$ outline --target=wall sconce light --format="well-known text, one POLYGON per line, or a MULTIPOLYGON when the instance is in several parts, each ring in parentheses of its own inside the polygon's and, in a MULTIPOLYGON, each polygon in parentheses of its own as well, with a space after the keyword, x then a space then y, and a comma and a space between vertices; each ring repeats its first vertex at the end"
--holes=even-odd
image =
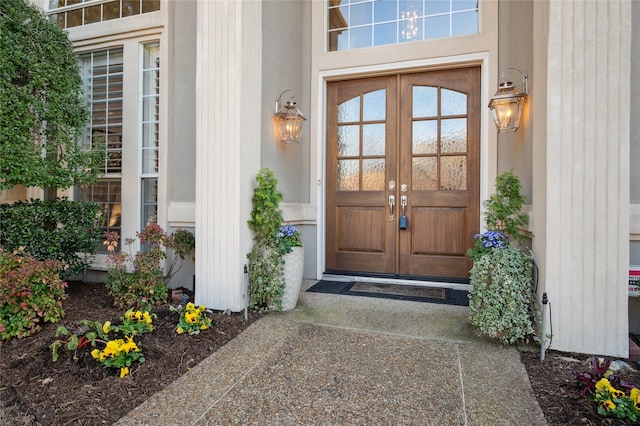
POLYGON ((292 142, 299 143, 302 131, 303 122, 307 119, 297 107, 295 102, 293 100, 295 96, 294 92, 288 88, 278 96, 275 101, 275 108, 276 112, 274 116, 280 136, 280 140, 285 143, 290 143, 292 142), (286 104, 281 106, 281 97, 287 92, 294 93, 286 104))
POLYGON ((498 128, 498 133, 503 132, 515 132, 519 127, 524 105, 528 96, 528 76, 518 69, 509 67, 502 70, 502 76, 503 82, 499 84, 499 89, 492 98, 488 106, 492 112, 493 119, 498 128), (524 92, 505 77, 505 72, 509 70, 514 70, 522 73, 524 88, 524 92))

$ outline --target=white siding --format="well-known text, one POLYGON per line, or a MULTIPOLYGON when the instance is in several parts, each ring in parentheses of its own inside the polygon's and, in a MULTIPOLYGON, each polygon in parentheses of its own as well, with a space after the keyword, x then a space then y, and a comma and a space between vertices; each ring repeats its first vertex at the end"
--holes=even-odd
POLYGON ((546 163, 545 205, 534 205, 534 218, 545 218, 546 223, 533 229, 544 231, 537 235, 534 247, 542 258, 541 280, 551 303, 554 349, 626 357, 628 353, 628 326, 626 276, 629 254, 629 167, 630 43, 631 7, 629 1, 603 2, 570 2, 555 0, 548 3, 548 27, 546 109, 546 137, 543 158, 546 163), (542 215, 535 214, 535 209, 545 209, 542 215))
POLYGON ((254 177, 259 167, 260 149, 260 112, 263 107, 260 100, 261 86, 261 2, 217 1, 200 0, 198 4, 197 22, 196 119, 196 303, 215 309, 239 311, 244 308, 243 266, 251 246, 251 237, 246 223, 249 218, 254 177))

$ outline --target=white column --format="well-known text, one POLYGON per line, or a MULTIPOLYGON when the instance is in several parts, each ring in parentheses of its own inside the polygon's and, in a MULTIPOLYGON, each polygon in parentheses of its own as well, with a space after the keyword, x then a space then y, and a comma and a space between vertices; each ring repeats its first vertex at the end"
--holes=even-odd
POLYGON ((628 357, 628 302, 626 281, 629 253, 629 118, 631 6, 629 1, 576 1, 552 0, 544 6, 548 28, 546 43, 546 92, 538 100, 546 103, 539 116, 543 135, 537 134, 535 142, 543 145, 534 148, 534 180, 541 179, 534 186, 534 228, 534 250, 541 266, 541 283, 549 296, 553 324, 552 349, 628 357))
POLYGON ((251 247, 251 237, 247 224, 250 215, 253 180, 260 164, 261 71, 262 51, 262 3, 257 1, 198 0, 197 20, 196 123, 196 275, 195 302, 214 309, 239 311, 244 308, 243 267, 251 247))

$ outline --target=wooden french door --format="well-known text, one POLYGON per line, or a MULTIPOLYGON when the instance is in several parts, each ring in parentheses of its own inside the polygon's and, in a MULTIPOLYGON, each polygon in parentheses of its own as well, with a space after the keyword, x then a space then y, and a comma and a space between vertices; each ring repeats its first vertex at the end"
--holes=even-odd
POLYGON ((326 271, 440 278, 468 278, 471 261, 466 255, 467 249, 473 246, 473 236, 479 230, 479 162, 480 68, 471 68, 394 75, 327 83, 326 271))

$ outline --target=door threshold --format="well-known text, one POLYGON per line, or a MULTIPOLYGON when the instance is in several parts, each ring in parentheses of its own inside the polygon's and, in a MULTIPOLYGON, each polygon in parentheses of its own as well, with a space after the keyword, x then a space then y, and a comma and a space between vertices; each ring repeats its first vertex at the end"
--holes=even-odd
POLYGON ((348 275, 326 274, 326 273, 322 275, 322 279, 327 281, 350 282, 354 282, 378 284, 400 285, 426 287, 441 288, 468 291, 471 284, 458 283, 445 281, 435 281, 416 279, 410 279, 386 277, 356 276, 358 275, 348 275))

